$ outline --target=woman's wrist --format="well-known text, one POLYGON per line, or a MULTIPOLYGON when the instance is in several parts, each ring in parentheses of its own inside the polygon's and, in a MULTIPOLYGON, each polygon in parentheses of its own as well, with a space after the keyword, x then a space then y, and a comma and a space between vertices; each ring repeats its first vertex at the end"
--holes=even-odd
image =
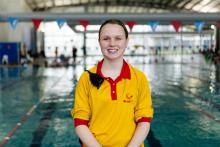
POLYGON ((141 146, 129 145, 126 147, 139 147, 141 146))
POLYGON ((129 147, 141 147, 133 143, 130 143, 126 146, 129 147))

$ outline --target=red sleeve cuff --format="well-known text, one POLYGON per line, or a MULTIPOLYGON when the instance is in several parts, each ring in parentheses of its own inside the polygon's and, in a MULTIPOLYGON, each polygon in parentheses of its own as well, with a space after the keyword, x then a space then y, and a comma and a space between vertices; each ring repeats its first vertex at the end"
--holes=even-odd
POLYGON ((80 125, 88 125, 89 120, 88 122, 88 120, 78 119, 80 118, 75 118, 74 121, 74 126, 76 127, 80 125))
POLYGON ((150 117, 143 117, 139 119, 138 122, 138 123, 143 122, 151 122, 152 120, 152 118, 150 117))

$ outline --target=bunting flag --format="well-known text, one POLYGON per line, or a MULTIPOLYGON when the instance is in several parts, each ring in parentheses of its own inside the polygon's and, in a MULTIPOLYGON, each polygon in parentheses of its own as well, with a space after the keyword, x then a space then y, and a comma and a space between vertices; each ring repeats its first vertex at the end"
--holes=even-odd
POLYGON ((179 32, 179 29, 182 24, 181 21, 180 21, 175 20, 171 22, 176 32, 179 32))
POLYGON ((136 23, 135 21, 128 21, 127 24, 129 26, 130 32, 131 32, 133 28, 136 23))
POLYGON ((8 22, 9 22, 11 27, 14 29, 16 28, 18 22, 18 18, 10 17, 8 17, 8 22))
POLYGON ((61 19, 57 19, 56 21, 60 29, 62 28, 66 21, 67 20, 61 19))
POLYGON ((217 22, 217 27, 220 28, 220 21, 217 22))
POLYGON ((42 21, 42 19, 32 19, 32 21, 36 29, 38 29, 42 21))
POLYGON ((80 20, 79 23, 80 21, 80 26, 81 24, 84 28, 84 31, 86 31, 87 25, 88 27, 89 21, 87 20, 80 20))
POLYGON ((153 32, 155 32, 157 27, 159 24, 159 22, 157 21, 150 21, 149 20, 148 25, 150 25, 153 32))
POLYGON ((196 27, 198 33, 200 33, 202 30, 205 23, 202 21, 196 21, 194 24, 196 27))

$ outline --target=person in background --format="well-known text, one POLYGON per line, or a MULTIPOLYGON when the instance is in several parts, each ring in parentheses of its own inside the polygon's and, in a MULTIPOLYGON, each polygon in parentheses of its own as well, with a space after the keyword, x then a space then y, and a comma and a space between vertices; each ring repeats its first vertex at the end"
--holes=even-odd
POLYGON ((77 52, 77 48, 74 46, 73 45, 72 52, 73 61, 74 65, 76 62, 77 52))
POLYGON ((101 26, 99 30, 99 44, 104 58, 96 65, 82 74, 78 82, 75 93, 74 107, 71 111, 72 116, 74 119, 75 130, 81 141, 82 146, 95 147, 107 146, 112 147, 143 147, 145 138, 147 137, 150 127, 150 123, 153 117, 153 108, 149 85, 145 74, 126 62, 123 57, 125 49, 127 48, 128 42, 128 32, 123 22, 119 20, 106 20, 101 26))
POLYGON ((55 47, 55 60, 57 60, 58 56, 58 47, 55 47))
POLYGON ((20 61, 21 65, 25 65, 23 64, 27 63, 27 50, 26 49, 27 47, 25 43, 24 42, 21 46, 20 55, 20 61))

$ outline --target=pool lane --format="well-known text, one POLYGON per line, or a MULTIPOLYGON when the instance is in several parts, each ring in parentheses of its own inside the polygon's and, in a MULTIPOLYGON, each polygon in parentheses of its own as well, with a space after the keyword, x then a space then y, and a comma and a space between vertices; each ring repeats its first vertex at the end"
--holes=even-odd
MULTIPOLYGON (((220 143, 220 124, 216 121, 219 117, 220 112, 209 102, 219 104, 219 89, 218 78, 219 72, 214 65, 211 69, 210 65, 172 64, 135 64, 133 65, 145 72, 148 77, 152 92, 153 101, 155 110, 155 115, 151 126, 151 130, 148 137, 145 141, 145 147, 192 147, 196 146, 207 147, 218 147, 220 143), (196 98, 200 96, 205 97, 209 101, 204 101, 196 98), (215 70, 215 77, 210 76, 215 70), (207 68, 211 70, 203 70, 207 68)), ((76 67, 62 68, 52 68, 40 69, 32 74, 26 74, 21 81, 17 81, 17 90, 12 87, 5 88, 0 97, 0 132, 4 132, 0 137, 3 138, 16 124, 28 110, 42 98, 43 100, 23 125, 19 127, 5 146, 8 147, 15 147, 19 146, 26 147, 34 146, 51 147, 79 147, 78 138, 74 131, 73 122, 70 113, 74 100, 74 92, 76 83, 84 69, 83 65, 77 65, 76 67), (60 78, 59 82, 54 82, 60 78)), ((13 78, 9 77, 9 82, 13 78)), ((87 65, 88 68, 93 65, 87 65)), ((3 82, 7 85, 9 83, 3 82)))
MULTIPOLYGON (((166 65, 151 65, 146 68, 148 76, 150 80, 155 110, 155 116, 154 120, 152 124, 152 130, 162 146, 167 146, 165 147, 174 146, 183 147, 185 146, 189 147, 194 146, 200 146, 215 147, 219 146, 220 140, 220 135, 219 110, 214 107, 210 103, 199 99, 196 97, 206 95, 208 100, 212 97, 219 95, 219 85, 215 84, 216 89, 214 93, 210 88, 210 84, 205 80, 198 80, 198 78, 192 79, 192 77, 189 78, 187 75, 192 75, 195 73, 205 72, 198 68, 191 68, 190 64, 168 64, 166 65), (195 87, 197 93, 193 95, 191 91, 186 90, 186 88, 192 89, 189 87, 195 87)), ((199 78, 205 79, 210 72, 206 71, 202 77, 199 78)), ((219 105, 219 101, 214 103, 219 105)))

